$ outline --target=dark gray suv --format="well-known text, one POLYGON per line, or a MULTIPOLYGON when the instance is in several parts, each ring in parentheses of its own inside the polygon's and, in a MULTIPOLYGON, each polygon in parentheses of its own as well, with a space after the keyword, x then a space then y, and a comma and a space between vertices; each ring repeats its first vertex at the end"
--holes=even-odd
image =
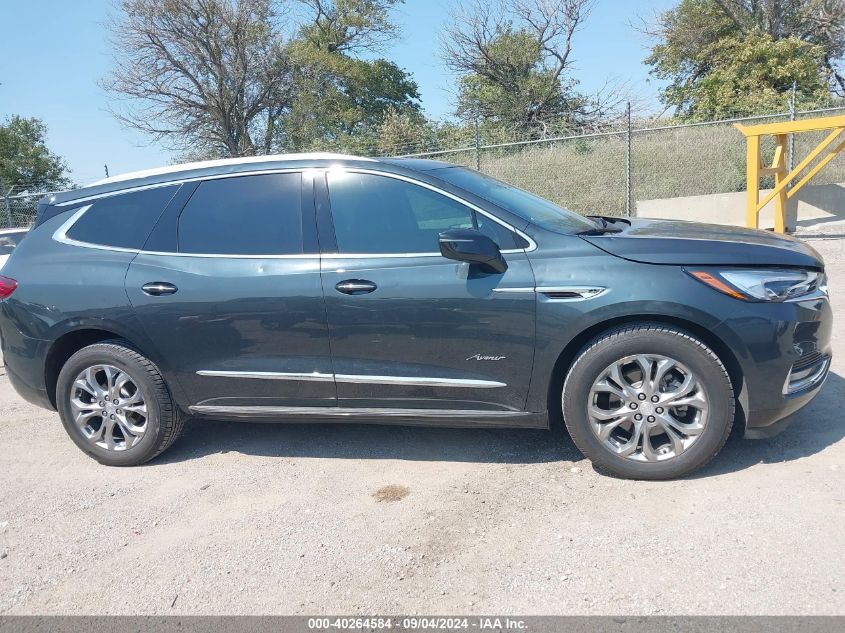
POLYGON ((106 465, 136 465, 155 457, 175 441, 186 419, 371 422, 375 423, 545 428, 561 415, 577 447, 598 465, 619 476, 648 479, 675 478, 703 465, 722 448, 736 418, 752 438, 771 435, 818 393, 830 366, 831 315, 822 260, 814 250, 794 239, 765 232, 680 222, 580 216, 472 170, 440 162, 405 159, 376 160, 325 154, 278 156, 197 163, 118 177, 41 201, 35 227, 14 252, 0 278, 0 328, 9 378, 23 398, 58 411, 70 437, 83 451, 106 465))

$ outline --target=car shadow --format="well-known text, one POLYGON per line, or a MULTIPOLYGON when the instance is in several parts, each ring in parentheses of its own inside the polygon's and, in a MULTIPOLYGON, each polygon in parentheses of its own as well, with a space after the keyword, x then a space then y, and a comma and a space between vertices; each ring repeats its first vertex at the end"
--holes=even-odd
POLYGON ((842 440, 845 435, 845 421, 840 408, 845 400, 845 378, 831 371, 819 395, 793 417, 791 422, 782 433, 772 438, 757 440, 743 440, 741 428, 735 428, 725 447, 707 466, 689 476, 693 479, 702 478, 743 470, 757 464, 771 464, 797 460, 811 456, 842 440))
MULTIPOLYGON (((488 429, 461 429, 355 424, 279 424, 207 421, 189 421, 181 439, 168 451, 150 463, 154 465, 193 460, 208 455, 232 452, 267 457, 354 459, 398 459, 402 460, 522 464, 578 461, 584 459, 560 424, 550 430, 488 429)), ((709 477, 745 469, 758 463, 775 463, 799 459, 819 452, 845 437, 845 425, 839 412, 840 403, 845 401, 845 379, 832 372, 820 395, 795 416, 791 425, 778 437, 762 440, 744 440, 738 424, 722 452, 706 467, 688 477, 693 478, 709 477)))

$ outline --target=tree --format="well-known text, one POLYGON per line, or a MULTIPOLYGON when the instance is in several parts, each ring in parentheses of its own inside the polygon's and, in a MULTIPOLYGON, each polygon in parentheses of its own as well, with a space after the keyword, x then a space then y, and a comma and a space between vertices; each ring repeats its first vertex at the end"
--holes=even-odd
POLYGON ((480 117, 484 120, 519 133, 540 136, 548 133, 550 122, 561 120, 578 126, 606 111, 609 104, 601 104, 576 92, 577 83, 570 75, 573 37, 588 16, 594 4, 593 0, 470 0, 454 13, 442 39, 441 54, 446 64, 459 75, 458 114, 468 118, 480 117))
POLYGON ((708 118, 725 114, 743 114, 784 109, 787 102, 787 95, 795 81, 798 102, 807 105, 821 104, 829 99, 830 89, 835 93, 845 85, 837 69, 845 47, 845 0, 682 0, 677 6, 659 15, 655 26, 647 30, 657 41, 645 63, 652 65, 652 75, 669 82, 661 97, 666 106, 675 108, 680 116, 691 118, 708 118))
POLYGON ((67 175, 67 166, 64 160, 51 152, 46 146, 47 127, 38 119, 13 116, 0 126, 0 182, 6 193, 9 189, 14 188, 20 191, 40 191, 61 189, 70 186, 70 181, 67 175))
POLYGON ((390 107, 377 129, 377 148, 380 155, 393 155, 406 154, 426 151, 430 148, 434 134, 424 117, 418 112, 401 111, 390 107))
POLYGON ((113 112, 121 122, 175 148, 225 156, 237 156, 271 152, 274 144, 276 125, 289 106, 291 95, 291 72, 283 45, 273 0, 119 0, 120 16, 112 25, 116 53, 113 71, 103 86, 124 99, 123 108, 113 112))
POLYGON ((311 23, 302 27, 301 32, 304 38, 319 48, 328 52, 350 54, 354 52, 377 51, 398 34, 398 29, 390 20, 389 12, 396 5, 405 0, 299 0, 301 4, 308 6, 313 14, 311 23))
POLYGON ((284 122, 284 144, 293 149, 339 149, 361 153, 376 152, 377 129, 389 111, 415 113, 419 111, 418 87, 409 74, 390 61, 380 58, 368 60, 352 56, 354 52, 377 52, 379 47, 397 34, 396 28, 388 19, 388 11, 400 0, 300 0, 313 10, 313 18, 301 27, 297 38, 286 48, 291 60, 296 97, 284 122))
POLYGON ((789 38, 795 38, 821 47, 824 51, 822 64, 829 74, 833 89, 841 95, 845 92, 845 79, 841 71, 842 58, 845 53, 845 0, 713 0, 739 32, 746 35, 755 31, 761 31, 769 35, 776 41, 789 38))
POLYGON ((309 15, 299 24, 282 25, 283 0, 120 0, 120 14, 112 24, 116 54, 114 69, 103 85, 123 100, 114 111, 120 121, 182 151, 183 157, 200 158, 261 154, 284 149, 348 148, 363 151, 374 142, 374 132, 388 109, 419 109, 417 87, 408 74, 386 59, 358 59, 355 54, 375 51, 398 32, 389 19, 389 11, 402 0, 297 0, 309 15), (286 42, 282 32, 296 35, 286 42))

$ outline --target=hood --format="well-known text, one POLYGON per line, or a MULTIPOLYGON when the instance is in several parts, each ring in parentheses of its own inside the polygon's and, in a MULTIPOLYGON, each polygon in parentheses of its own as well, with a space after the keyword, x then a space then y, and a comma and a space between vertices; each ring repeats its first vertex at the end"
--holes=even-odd
POLYGON ((584 240, 613 255, 641 263, 683 265, 721 265, 786 266, 820 268, 824 265, 821 256, 810 246, 790 236, 759 230, 719 225, 670 220, 628 219, 614 222, 614 226, 623 229, 621 233, 592 236, 581 236, 584 240))

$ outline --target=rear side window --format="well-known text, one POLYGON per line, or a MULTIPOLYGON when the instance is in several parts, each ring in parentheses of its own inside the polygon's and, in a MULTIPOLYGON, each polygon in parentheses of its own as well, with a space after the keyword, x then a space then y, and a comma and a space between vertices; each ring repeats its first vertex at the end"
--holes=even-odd
POLYGON ((181 213, 178 225, 178 239, 179 251, 185 253, 239 255, 278 255, 303 253, 303 242, 301 192, 301 173, 286 173, 224 178, 202 182, 181 213))
POLYGON ((9 255, 23 238, 26 235, 27 231, 20 231, 18 232, 0 233, 0 255, 9 255))
POLYGON ((140 249, 143 245, 163 210, 178 189, 178 184, 112 196, 95 201, 91 206, 74 224, 66 233, 67 237, 79 241, 94 244, 121 248, 140 249))

